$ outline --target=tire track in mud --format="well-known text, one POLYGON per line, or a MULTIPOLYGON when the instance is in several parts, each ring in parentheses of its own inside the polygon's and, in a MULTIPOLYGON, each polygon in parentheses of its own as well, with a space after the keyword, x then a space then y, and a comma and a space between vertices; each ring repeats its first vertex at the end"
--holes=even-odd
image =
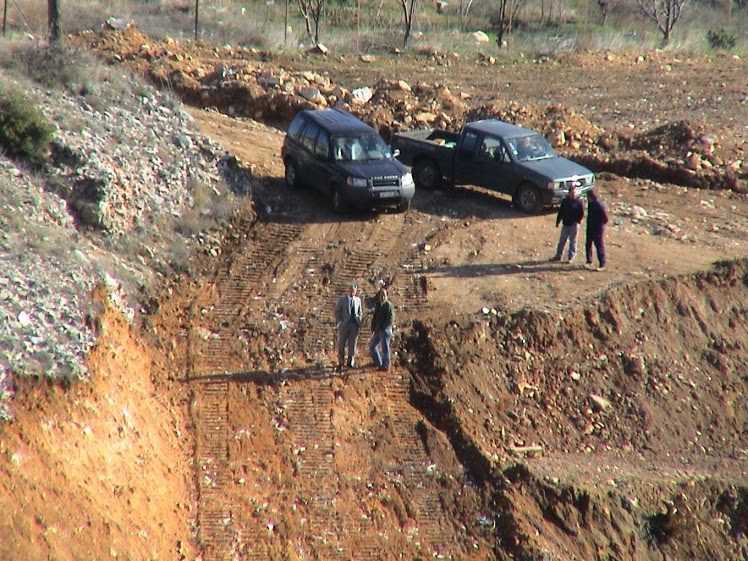
MULTIPOLYGON (((231 329, 233 322, 240 319, 240 313, 251 305, 253 294, 261 287, 269 269, 281 261, 289 244, 300 236, 304 225, 267 223, 255 228, 256 236, 249 248, 237 255, 227 270, 219 272, 214 282, 218 295, 216 304, 210 308, 203 308, 206 312, 199 323, 206 327, 198 328, 198 333, 189 333, 192 363, 186 376, 190 379, 238 368, 241 364, 242 349, 238 344, 236 332, 231 329)), ((233 524, 236 506, 226 501, 225 487, 229 476, 228 431, 228 381, 210 382, 195 384, 196 403, 197 455, 196 459, 198 503, 199 540, 203 547, 204 561, 226 561, 233 558, 232 551, 237 540, 233 524)))
MULTIPOLYGON (((413 252, 403 255, 393 251, 406 226, 404 214, 376 222, 346 222, 337 224, 331 233, 333 251, 343 245, 320 307, 309 320, 299 344, 304 352, 317 358, 317 366, 298 372, 301 381, 281 384, 280 401, 287 417, 301 501, 308 515, 305 532, 310 538, 308 545, 320 558, 371 561, 380 559, 384 544, 370 521, 343 519, 335 503, 340 481, 335 462, 335 400, 331 368, 325 366, 330 356, 335 300, 348 289, 352 281, 362 282, 388 268, 394 271, 389 288, 402 319, 427 305, 425 294, 413 273, 417 268, 413 252), (348 550, 349 536, 367 536, 348 550)), ((243 350, 237 331, 265 287, 288 263, 289 253, 304 262, 295 286, 293 281, 278 299, 299 298, 298 283, 314 283, 332 249, 305 243, 302 224, 257 224, 252 242, 214 280, 216 303, 200 308, 200 328, 190 333, 193 361, 190 375, 196 378, 241 371, 243 350)), ((243 559, 267 560, 271 545, 268 529, 257 521, 247 523, 239 505, 233 504, 226 487, 231 461, 228 450, 229 383, 238 383, 227 379, 196 384, 197 458, 199 505, 199 539, 204 548, 204 561, 223 561, 232 558, 240 547, 243 559)), ((417 525, 419 542, 436 554, 444 551, 449 539, 438 523, 444 516, 437 493, 428 486, 429 459, 415 427, 417 413, 409 403, 410 378, 408 373, 395 368, 382 378, 382 389, 388 400, 401 461, 389 468, 388 477, 403 487, 412 499, 411 513, 417 525)), ((360 333, 360 355, 365 355, 370 329, 366 320, 360 333)))

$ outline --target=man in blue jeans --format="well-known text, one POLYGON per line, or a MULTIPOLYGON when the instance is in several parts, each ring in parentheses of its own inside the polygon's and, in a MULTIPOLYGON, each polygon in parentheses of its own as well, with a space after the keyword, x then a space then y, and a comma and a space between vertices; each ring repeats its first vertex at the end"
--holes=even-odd
POLYGON ((395 316, 393 304, 388 299, 386 289, 380 288, 377 297, 377 301, 374 311, 371 324, 372 336, 369 346, 369 351, 376 366, 381 370, 389 370, 390 364, 390 346, 393 333, 393 328, 395 316))
POLYGON ((550 261, 561 261, 564 248, 568 240, 568 263, 573 262, 577 249, 577 237, 578 227, 584 217, 584 209, 582 203, 576 196, 576 192, 575 187, 571 186, 566 197, 562 201, 557 215, 556 224, 557 228, 562 223, 562 227, 556 252, 550 261))

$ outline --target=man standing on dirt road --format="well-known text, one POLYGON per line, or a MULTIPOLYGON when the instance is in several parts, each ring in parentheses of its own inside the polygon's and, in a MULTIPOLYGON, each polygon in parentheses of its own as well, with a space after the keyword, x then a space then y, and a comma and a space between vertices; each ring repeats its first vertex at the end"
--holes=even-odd
POLYGON ((381 287, 377 295, 377 300, 374 311, 371 325, 372 337, 369 344, 369 352, 377 368, 384 371, 389 370, 390 364, 390 345, 393 333, 393 329, 395 314, 393 305, 388 299, 386 289, 381 287))
POLYGON ((598 198, 594 190, 590 190, 587 194, 588 200, 588 205, 586 229, 586 267, 592 270, 593 266, 592 246, 594 243, 596 250, 599 263, 598 271, 604 271, 606 267, 606 260, 604 240, 605 229, 605 225, 608 221, 608 216, 604 205, 598 198))
POLYGON ((342 371, 345 363, 350 368, 355 368, 355 358, 357 341, 362 318, 362 307, 360 298, 356 295, 357 291, 357 287, 356 283, 352 283, 350 289, 350 293, 339 298, 336 304, 335 314, 337 333, 338 365, 338 371, 342 371), (346 354, 347 349, 348 361, 344 362, 346 354))
POLYGON ((550 261, 560 261, 567 241, 569 242, 568 255, 568 263, 573 262, 577 249, 577 239, 578 227, 584 217, 584 209, 582 203, 576 196, 575 186, 571 186, 566 196, 562 201, 557 216, 556 223, 556 227, 563 223, 555 256, 550 261))

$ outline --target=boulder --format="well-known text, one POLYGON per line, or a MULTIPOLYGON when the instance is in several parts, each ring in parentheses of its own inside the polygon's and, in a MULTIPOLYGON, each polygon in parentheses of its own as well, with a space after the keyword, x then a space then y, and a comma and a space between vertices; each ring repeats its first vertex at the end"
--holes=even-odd
POLYGON ((308 54, 325 56, 329 53, 329 49, 324 45, 320 43, 314 46, 307 50, 308 54))
POLYGON ((429 112, 420 112, 415 115, 414 119, 417 123, 424 124, 431 124, 437 119, 437 115, 433 113, 429 112))
POLYGON ((351 95, 354 103, 364 104, 371 100, 374 93, 372 89, 368 87, 363 87, 352 90, 351 95))
POLYGON ((488 35, 482 31, 477 31, 471 34, 471 35, 475 42, 480 44, 481 43, 486 43, 490 42, 490 39, 488 35))

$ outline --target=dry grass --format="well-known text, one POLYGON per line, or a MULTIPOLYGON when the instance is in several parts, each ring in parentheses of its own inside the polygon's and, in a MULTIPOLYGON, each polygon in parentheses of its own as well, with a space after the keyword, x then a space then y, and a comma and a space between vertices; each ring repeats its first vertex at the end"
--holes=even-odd
MULTIPOLYGON (((570 1, 553 3, 552 20, 548 20, 548 1, 543 14, 540 0, 524 3, 518 19, 518 28, 509 37, 509 54, 547 55, 570 50, 642 50, 660 47, 660 37, 653 23, 644 18, 634 4, 619 2, 612 5, 607 26, 599 26, 600 14, 594 3, 584 5, 570 1)), ((290 5, 289 31, 284 34, 284 4, 280 2, 223 0, 201 5, 200 37, 213 43, 249 46, 275 50, 307 48, 311 43, 294 3, 290 5)), ((66 32, 100 28, 108 16, 116 16, 132 22, 145 32, 157 38, 169 36, 185 40, 192 39, 194 22, 193 4, 169 0, 153 2, 120 1, 106 4, 100 0, 63 3, 63 26, 66 32)), ((327 13, 321 24, 321 41, 335 52, 363 52, 388 50, 402 45, 401 5, 395 0, 379 2, 361 2, 360 27, 355 24, 356 4, 349 2, 329 2, 327 13)), ((468 18, 462 20, 457 13, 458 2, 450 2, 445 13, 439 14, 431 1, 419 4, 413 31, 424 36, 411 45, 416 47, 425 45, 462 54, 477 53, 479 49, 497 51, 495 44, 478 46, 468 38, 471 31, 480 30, 491 33, 494 28, 495 4, 476 2, 468 18)), ((699 52, 711 50, 705 36, 709 29, 723 29, 736 35, 736 53, 748 51, 748 12, 735 9, 729 17, 722 7, 711 8, 701 4, 691 4, 675 30, 669 49, 699 52)), ((20 18, 18 10, 11 9, 11 27, 19 32, 30 30, 39 38, 46 33, 46 6, 30 0, 19 0, 17 4, 26 16, 25 21, 20 18)))

